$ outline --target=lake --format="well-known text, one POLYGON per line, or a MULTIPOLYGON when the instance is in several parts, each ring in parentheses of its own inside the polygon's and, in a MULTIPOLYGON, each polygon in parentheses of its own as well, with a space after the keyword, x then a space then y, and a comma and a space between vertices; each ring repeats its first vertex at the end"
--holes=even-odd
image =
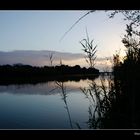
MULTIPOLYGON (((88 125, 87 122, 89 118, 89 107, 90 103, 83 92, 82 92, 81 88, 88 87, 91 81, 92 80, 85 79, 87 80, 73 81, 61 82, 57 82, 53 81, 49 82, 35 84, 7 85, 0 85, 0 129, 78 129, 78 126, 83 129, 88 129, 88 125)), ((99 77, 95 79, 98 84, 100 80, 99 77)))

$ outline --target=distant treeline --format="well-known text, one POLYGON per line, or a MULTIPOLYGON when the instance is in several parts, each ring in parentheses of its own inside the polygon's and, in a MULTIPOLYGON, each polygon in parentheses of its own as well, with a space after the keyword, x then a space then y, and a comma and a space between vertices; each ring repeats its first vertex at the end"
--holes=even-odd
POLYGON ((0 75, 1 81, 0 83, 14 81, 23 82, 27 81, 29 82, 36 81, 40 82, 41 81, 48 81, 57 80, 61 79, 61 80, 65 81, 65 79, 73 79, 80 80, 80 78, 85 78, 83 79, 89 78, 93 78, 93 75, 99 75, 99 70, 94 68, 84 68, 86 67, 81 68, 79 65, 71 66, 66 65, 54 66, 46 66, 40 67, 27 65, 19 64, 16 64, 12 65, 0 65, 0 75))

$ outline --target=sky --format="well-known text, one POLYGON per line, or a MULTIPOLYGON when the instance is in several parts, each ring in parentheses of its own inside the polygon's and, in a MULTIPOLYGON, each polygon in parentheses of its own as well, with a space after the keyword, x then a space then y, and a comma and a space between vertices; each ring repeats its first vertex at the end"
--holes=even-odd
POLYGON ((86 29, 87 29, 90 39, 94 39, 94 44, 97 45, 97 57, 108 57, 113 55, 116 51, 121 49, 121 55, 124 55, 124 47, 121 41, 121 39, 125 33, 126 23, 122 18, 124 18, 119 14, 114 17, 116 18, 110 19, 108 17, 108 13, 100 10, 95 12, 88 15, 75 25, 75 27, 60 41, 61 38, 64 34, 73 24, 75 22, 88 11, 84 10, 41 10, 29 11, 19 10, 13 11, 15 10, 2 11, 1 9, 0 14, 0 51, 28 50, 48 50, 64 52, 79 53, 83 53, 82 48, 80 41, 86 37, 86 29))

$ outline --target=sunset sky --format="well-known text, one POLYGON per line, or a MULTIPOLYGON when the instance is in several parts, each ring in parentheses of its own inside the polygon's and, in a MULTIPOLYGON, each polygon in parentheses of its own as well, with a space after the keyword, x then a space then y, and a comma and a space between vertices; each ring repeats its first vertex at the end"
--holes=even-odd
POLYGON ((126 20, 124 22, 122 15, 118 14, 115 18, 111 19, 107 18, 109 13, 103 11, 99 11, 92 13, 88 15, 83 19, 65 36, 61 42, 59 41, 63 35, 72 25, 72 24, 88 11, 82 10, 57 10, 27 11, 13 11, 7 10, 9 11, 0 11, 0 51, 26 50, 49 50, 62 52, 79 53, 83 53, 81 44, 79 43, 86 35, 86 27, 88 32, 90 39, 94 39, 95 45, 98 44, 97 51, 97 57, 108 57, 114 55, 115 51, 121 49, 121 54, 124 54, 123 50, 124 50, 123 44, 121 43, 121 39, 125 33, 126 20))

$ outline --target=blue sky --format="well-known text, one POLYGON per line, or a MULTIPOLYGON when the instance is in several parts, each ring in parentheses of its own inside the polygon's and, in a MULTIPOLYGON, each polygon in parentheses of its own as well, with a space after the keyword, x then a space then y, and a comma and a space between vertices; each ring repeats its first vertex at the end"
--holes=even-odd
POLYGON ((61 42, 59 40, 63 35, 77 19, 88 11, 82 10, 69 11, 67 10, 45 10, 43 11, 0 11, 0 51, 26 50, 50 50, 66 52, 82 53, 82 48, 80 42, 86 35, 86 28, 87 28, 90 38, 95 40, 95 42, 98 46, 97 51, 98 49, 97 55, 100 57, 112 56, 113 53, 121 48, 123 50, 124 48, 121 42, 121 38, 125 32, 125 23, 122 19, 121 15, 117 15, 114 19, 109 19, 106 13, 102 11, 98 11, 94 13, 89 14, 76 25, 65 37, 61 42))

